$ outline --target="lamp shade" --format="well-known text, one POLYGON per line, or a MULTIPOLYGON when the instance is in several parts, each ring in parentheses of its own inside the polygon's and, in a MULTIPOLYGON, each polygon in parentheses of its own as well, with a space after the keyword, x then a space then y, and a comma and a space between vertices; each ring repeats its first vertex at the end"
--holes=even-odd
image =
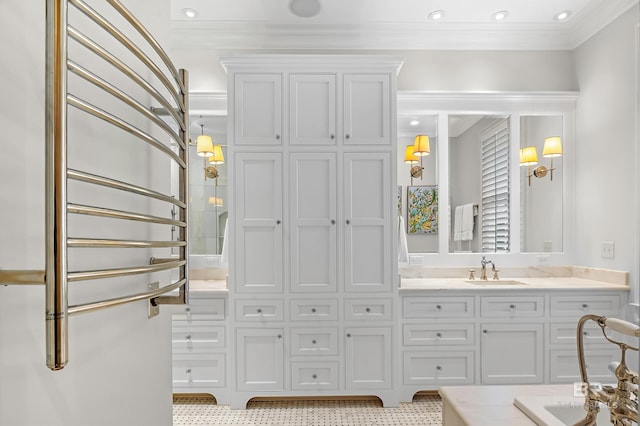
POLYGON ((561 156, 562 154, 561 138, 558 136, 549 137, 545 138, 543 149, 543 154, 542 152, 543 157, 554 157, 561 156))
POLYGON ((223 206, 223 199, 220 197, 209 197, 209 199, 208 201, 210 205, 213 205, 219 207, 223 206))
POLYGON ((220 145, 214 145, 213 147, 213 151, 212 155, 208 158, 209 163, 214 164, 223 164, 224 162, 224 158, 222 148, 220 145))
POLYGON ((207 135, 201 135, 197 137, 197 155, 203 157, 209 157, 213 155, 214 151, 213 146, 213 142, 211 137, 207 135))
POLYGON ((538 160, 537 151, 535 146, 528 146, 520 149, 520 164, 524 166, 528 166, 537 164, 538 160))
POLYGON ((415 146, 413 145, 407 145, 405 151, 405 155, 404 162, 407 164, 416 164, 419 162, 419 158, 414 154, 414 150, 415 146))
POLYGON ((414 140, 414 155, 419 156, 426 156, 430 154, 430 148, 429 137, 425 135, 417 135, 414 140))

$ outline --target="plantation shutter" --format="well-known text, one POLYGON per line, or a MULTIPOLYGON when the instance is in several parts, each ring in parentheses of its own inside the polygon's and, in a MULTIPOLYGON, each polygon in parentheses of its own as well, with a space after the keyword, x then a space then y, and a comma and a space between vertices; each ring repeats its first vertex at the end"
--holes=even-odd
POLYGON ((482 252, 509 252, 509 144, 510 136, 508 119, 504 119, 490 129, 481 134, 482 164, 482 252))

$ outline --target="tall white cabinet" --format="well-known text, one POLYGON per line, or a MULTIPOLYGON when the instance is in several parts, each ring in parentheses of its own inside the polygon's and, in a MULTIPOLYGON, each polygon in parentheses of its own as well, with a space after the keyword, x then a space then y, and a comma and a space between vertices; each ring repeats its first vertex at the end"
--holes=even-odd
POLYGON ((255 55, 223 58, 221 62, 228 72, 230 185, 230 239, 232 250, 229 275, 230 343, 238 355, 229 362, 228 388, 216 394, 219 402, 242 408, 253 396, 354 395, 378 395, 386 406, 399 403, 393 384, 394 349, 399 338, 393 326, 397 307, 396 216, 392 195, 395 187, 396 76, 403 59, 383 56, 323 55, 255 55))

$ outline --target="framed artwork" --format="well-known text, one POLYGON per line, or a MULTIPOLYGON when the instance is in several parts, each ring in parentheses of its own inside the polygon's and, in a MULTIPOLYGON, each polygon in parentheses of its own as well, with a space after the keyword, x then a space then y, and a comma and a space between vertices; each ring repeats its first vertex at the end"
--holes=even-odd
POLYGON ((438 230, 438 186, 409 186, 407 189, 407 220, 408 234, 437 234, 438 230))
POLYGON ((399 217, 402 216, 402 186, 397 186, 397 203, 398 215, 399 217))

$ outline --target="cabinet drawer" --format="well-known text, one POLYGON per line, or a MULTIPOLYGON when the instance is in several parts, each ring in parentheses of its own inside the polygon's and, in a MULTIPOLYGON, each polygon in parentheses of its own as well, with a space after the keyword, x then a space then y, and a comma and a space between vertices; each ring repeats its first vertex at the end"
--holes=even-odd
MULTIPOLYGON (((554 324, 550 324, 549 343, 552 344, 570 344, 575 346, 577 342, 577 338, 576 334, 577 330, 577 323, 556 323, 554 324)), ((599 326, 592 322, 586 322, 583 331, 583 341, 585 345, 597 343, 607 343, 599 326)))
POLYGON ((174 354, 173 359, 173 387, 181 392, 192 388, 221 387, 225 386, 225 354, 174 354))
POLYGON ((295 300, 296 299, 290 301, 291 321, 338 321, 338 301, 335 299, 325 299, 311 300, 305 299, 295 300))
POLYGON ((620 297, 616 295, 595 295, 591 296, 551 296, 550 301, 550 315, 553 317, 573 317, 577 319, 582 316, 588 314, 611 316, 619 315, 620 311, 620 297))
POLYGON ((392 316, 392 304, 390 299, 345 299, 345 320, 349 321, 354 320, 362 320, 366 321, 377 320, 391 320, 392 316))
POLYGON ((176 307, 172 317, 175 320, 189 321, 200 320, 219 321, 225 319, 225 299, 221 298, 199 298, 192 297, 189 304, 184 306, 176 307))
POLYGON ((445 324, 439 325, 407 324, 403 326, 403 345, 407 346, 426 345, 473 345, 475 340, 475 328, 474 324, 445 324))
POLYGON ((236 300, 236 306, 235 317, 237 321, 257 321, 264 322, 283 321, 284 317, 282 300, 236 300))
POLYGON ((297 362, 295 361, 291 363, 291 386, 292 390, 338 390, 338 361, 306 362, 297 362))
POLYGON ((208 322, 202 321, 191 323, 184 321, 174 321, 172 329, 172 346, 174 351, 187 352, 191 352, 195 350, 221 348, 225 346, 225 328, 221 326, 214 326, 215 322, 208 322))
POLYGON ((338 339, 337 328, 291 328, 291 340, 290 347, 292 356, 327 355, 337 355, 338 351, 338 339))
POLYGON ((429 384, 446 385, 469 384, 474 383, 474 351, 452 351, 444 352, 422 351, 406 351, 403 355, 403 379, 405 385, 420 385, 429 384))
POLYGON ((537 296, 535 297, 481 297, 481 317, 489 318, 521 318, 544 317, 544 296, 537 296))
POLYGON ((403 315, 404 318, 474 318, 474 297, 404 297, 402 301, 403 315))
MULTIPOLYGON (((585 363, 589 382, 594 383, 615 383, 616 379, 613 373, 609 371, 608 366, 611 362, 620 361, 620 355, 619 350, 615 347, 610 348, 596 349, 585 350, 585 363)), ((573 383, 582 381, 580 373, 576 350, 550 350, 550 383, 573 383)))

